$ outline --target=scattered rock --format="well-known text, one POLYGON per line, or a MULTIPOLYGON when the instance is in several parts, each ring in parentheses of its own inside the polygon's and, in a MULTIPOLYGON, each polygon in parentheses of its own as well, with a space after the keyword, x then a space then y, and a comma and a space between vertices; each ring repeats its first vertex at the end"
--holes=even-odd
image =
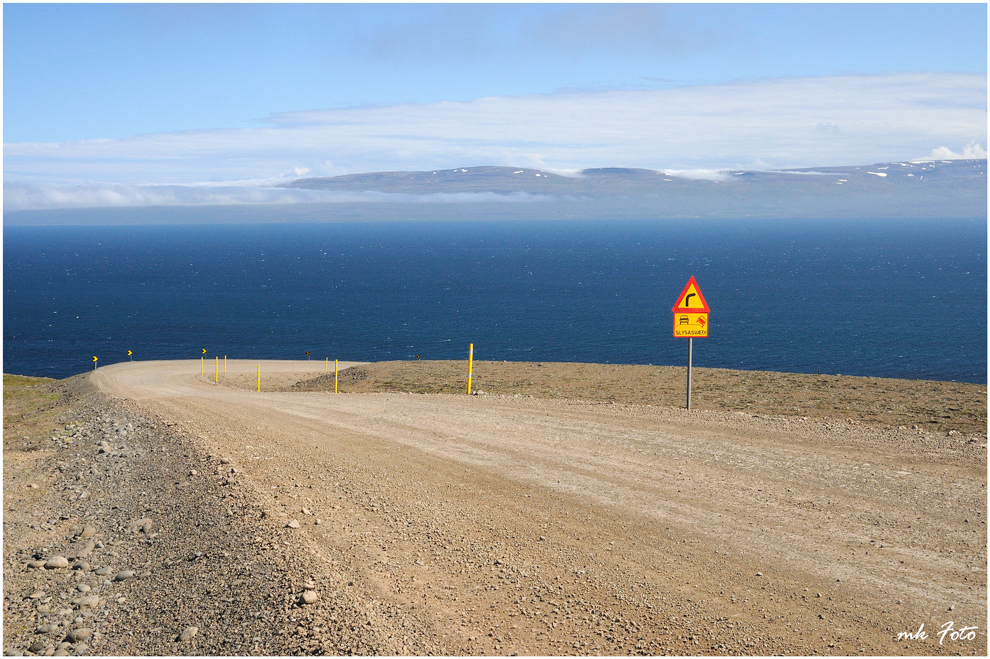
POLYGON ((45 569, 63 569, 69 567, 69 562, 65 557, 61 556, 52 556, 44 564, 45 569))
POLYGON ((135 577, 135 572, 132 570, 125 570, 117 573, 114 577, 113 581, 117 582, 126 580, 135 577))
POLYGON ((112 571, 113 570, 109 567, 103 567, 103 568, 96 569, 95 574, 99 576, 105 576, 109 575, 112 571))
POLYGON ((96 608, 99 604, 101 598, 97 595, 87 595, 87 596, 73 600, 72 603, 82 609, 87 609, 96 608))
POLYGON ((79 558, 85 557, 92 553, 92 552, 96 547, 96 543, 92 541, 89 541, 76 549, 75 552, 76 557, 79 558))
POLYGON ((299 600, 301 604, 306 605, 313 604, 319 600, 319 595, 313 590, 305 590, 301 595, 299 600))
POLYGON ((294 519, 290 521, 289 521, 287 525, 285 526, 288 528, 296 529, 300 528, 300 524, 298 520, 294 519))
POLYGON ((83 627, 71 630, 70 630, 66 637, 69 642, 74 643, 90 639, 92 637, 93 633, 92 629, 87 627, 83 627))
POLYGON ((44 640, 40 639, 35 641, 28 647, 28 651, 34 653, 40 653, 48 647, 52 647, 44 640))
POLYGON ((87 539, 95 535, 97 532, 96 528, 90 525, 86 525, 78 535, 78 539, 87 539))
POLYGON ((190 640, 197 635, 198 631, 198 627, 194 626, 188 626, 180 633, 177 639, 178 642, 186 642, 190 640))
POLYGON ((43 568, 47 562, 44 560, 35 560, 27 562, 27 567, 32 569, 43 568))

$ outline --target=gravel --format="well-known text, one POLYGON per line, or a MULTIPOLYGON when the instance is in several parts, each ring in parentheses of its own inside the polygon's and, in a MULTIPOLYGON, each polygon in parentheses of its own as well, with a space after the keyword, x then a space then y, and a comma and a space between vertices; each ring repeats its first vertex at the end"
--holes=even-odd
MULTIPOLYGON (((267 412, 177 398, 169 405, 113 398, 82 376, 52 385, 61 402, 50 411, 53 426, 26 430, 5 420, 4 498, 4 649, 7 654, 196 655, 372 654, 376 655, 911 654, 939 652, 933 645, 894 643, 895 632, 921 623, 936 630, 944 621, 921 617, 937 599, 961 625, 986 617, 986 440, 859 424, 856 418, 780 418, 768 414, 678 410, 603 402, 541 401, 495 393, 481 398, 372 394, 334 399, 325 394, 271 394, 286 408, 304 404, 302 421, 286 429, 267 412), (93 526, 90 571, 28 567, 79 552, 79 532, 93 526), (300 512, 324 522, 290 529, 300 512), (6 439, 28 435, 20 452, 6 439)), ((952 652, 985 655, 986 632, 952 652)))
POLYGON ((200 452, 166 420, 142 414, 95 390, 80 376, 52 385, 63 401, 56 418, 72 428, 56 435, 48 450, 11 451, 5 440, 4 583, 4 650, 6 654, 200 655, 375 654, 449 654, 430 627, 414 624, 400 608, 384 601, 369 601, 340 583, 340 575, 313 574, 309 553, 287 552, 290 532, 254 501, 250 487, 233 482, 230 474, 196 481, 194 487, 184 487, 189 473, 210 474, 231 463, 200 452), (304 607, 296 583, 300 575, 315 579, 324 596, 304 607), (8 484, 41 482, 40 489, 21 488, 35 499, 8 498, 8 484), (72 555, 86 555, 95 569, 66 570, 72 555), (57 524, 39 526, 34 520, 39 511, 52 520, 57 524), (121 449, 119 429, 126 429, 127 449, 121 449), (80 498, 80 472, 90 496, 80 498), (62 647, 49 635, 63 633, 62 647), (84 614, 84 626, 72 621, 84 614), (376 623, 388 619, 387 630, 376 623), (28 595, 45 592, 34 600, 28 595))

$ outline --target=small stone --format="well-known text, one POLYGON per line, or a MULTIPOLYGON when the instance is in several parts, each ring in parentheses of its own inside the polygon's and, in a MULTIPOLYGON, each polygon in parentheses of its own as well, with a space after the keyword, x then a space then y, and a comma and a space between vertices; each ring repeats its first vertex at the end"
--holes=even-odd
POLYGON ((39 487, 36 483, 32 483, 27 486, 31 489, 39 489, 39 487))
POLYGON ((72 567, 73 570, 89 571, 91 564, 87 561, 83 560, 75 563, 72 567))
POLYGON ((88 592, 91 590, 91 586, 87 584, 80 584, 76 587, 78 592, 84 593, 88 592))
POLYGON ((81 609, 89 609, 98 607, 100 603, 100 597, 97 595, 87 595, 87 596, 73 600, 73 604, 77 605, 81 609))
POLYGON ((231 463, 230 459, 226 458, 220 458, 220 464, 225 465, 227 465, 231 463))
POLYGON ((40 639, 35 641, 28 647, 28 651, 35 653, 39 653, 46 648, 47 644, 45 640, 40 639))
POLYGON ((90 639, 93 633, 92 629, 87 627, 81 627, 70 631, 67 635, 66 640, 75 643, 81 641, 90 639))
POLYGON ((300 599, 301 604, 306 605, 313 604, 319 600, 319 595, 313 590, 305 590, 302 594, 300 599))
POLYGON ((144 579, 149 578, 152 574, 150 570, 145 570, 137 575, 138 577, 139 578, 144 579))
POLYGON ((61 556, 53 556, 43 565, 47 569, 56 569, 67 568, 69 565, 68 561, 65 557, 61 556))
POLYGON ((78 539, 87 539, 95 535, 97 532, 96 528, 90 525, 86 525, 78 535, 78 539))
POLYGON ((319 525, 322 524, 322 520, 318 518, 317 518, 314 523, 315 525, 319 525))
POLYGON ((96 575, 101 576, 105 576, 109 575, 112 571, 113 570, 109 567, 102 567, 104 568, 97 569, 95 572, 96 575))
POLYGON ((132 570, 126 570, 119 572, 115 575, 113 580, 118 582, 133 578, 135 576, 135 572, 132 570))
POLYGON ((763 576, 763 573, 762 572, 758 572, 757 571, 756 576, 763 576))
POLYGON ((195 637, 198 632, 198 627, 194 626, 189 626, 182 630, 177 639, 180 642, 186 642, 190 640, 195 637))
POLYGON ((42 560, 35 560, 27 563, 27 567, 34 569, 41 568, 45 566, 46 561, 42 560))
POLYGON ((35 629, 36 633, 46 634, 51 633, 57 630, 59 626, 58 624, 47 624, 39 626, 35 629))
POLYGON ((35 600, 43 598, 46 594, 45 591, 37 591, 29 595, 29 599, 35 599, 35 600))
POLYGON ((287 528, 297 529, 300 528, 300 524, 298 520, 294 519, 286 524, 287 528))
POLYGON ((77 548, 75 552, 77 557, 80 558, 88 556, 96 547, 96 542, 90 541, 77 548))
POLYGON ((189 476, 193 477, 198 475, 198 474, 197 470, 193 469, 189 471, 189 476))
POLYGON ((301 511, 303 514, 308 515, 312 515, 313 513, 307 508, 302 508, 301 511))

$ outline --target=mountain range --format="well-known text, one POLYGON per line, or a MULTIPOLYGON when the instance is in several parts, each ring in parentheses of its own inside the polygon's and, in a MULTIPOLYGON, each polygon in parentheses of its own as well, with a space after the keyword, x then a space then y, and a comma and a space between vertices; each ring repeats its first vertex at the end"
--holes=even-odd
POLYGON ((562 213, 573 214, 577 206, 594 215, 614 213, 662 218, 695 217, 979 217, 987 215, 987 160, 971 160, 890 162, 870 165, 773 170, 676 171, 623 168, 587 169, 572 177, 523 167, 478 166, 443 170, 365 173, 323 178, 300 178, 283 185, 288 188, 342 192, 380 193, 425 201, 467 201, 528 200, 540 205, 554 203, 562 213))

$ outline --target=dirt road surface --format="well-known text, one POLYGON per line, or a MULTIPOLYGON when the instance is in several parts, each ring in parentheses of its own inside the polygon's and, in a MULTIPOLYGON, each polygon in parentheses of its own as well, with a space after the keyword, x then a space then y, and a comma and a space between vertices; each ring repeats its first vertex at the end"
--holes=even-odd
POLYGON ((293 392, 273 390, 323 374, 323 362, 261 362, 263 392, 254 390, 257 362, 231 361, 220 385, 194 361, 126 363, 100 368, 88 381, 129 413, 184 437, 203 474, 236 482, 241 496, 260 512, 257 524, 279 530, 279 551, 305 559, 307 573, 299 578, 320 592, 296 631, 309 639, 305 652, 339 652, 333 637, 343 620, 353 635, 374 628, 374 641, 361 651, 379 654, 555 655, 592 654, 910 654, 985 655, 987 613, 986 438, 904 429, 850 419, 779 417, 735 411, 687 411, 670 407, 501 395, 293 392), (367 609, 361 623, 347 623, 339 594, 367 609), (954 629, 977 627, 975 635, 940 639, 936 632, 950 621, 954 629), (923 625, 927 639, 903 638, 923 625))

